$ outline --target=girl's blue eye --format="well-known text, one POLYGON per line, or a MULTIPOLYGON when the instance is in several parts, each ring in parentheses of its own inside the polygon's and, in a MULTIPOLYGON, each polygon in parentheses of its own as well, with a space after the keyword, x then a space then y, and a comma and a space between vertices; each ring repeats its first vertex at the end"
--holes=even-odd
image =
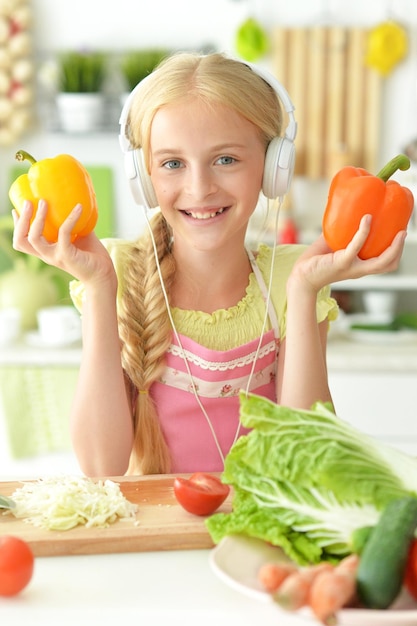
POLYGON ((232 157, 228 156, 223 156, 218 159, 218 160, 221 164, 226 165, 233 163, 236 160, 232 157))
POLYGON ((164 167, 165 167, 169 169, 179 169, 177 168, 181 167, 181 162, 178 160, 171 160, 165 163, 164 162, 164 167))

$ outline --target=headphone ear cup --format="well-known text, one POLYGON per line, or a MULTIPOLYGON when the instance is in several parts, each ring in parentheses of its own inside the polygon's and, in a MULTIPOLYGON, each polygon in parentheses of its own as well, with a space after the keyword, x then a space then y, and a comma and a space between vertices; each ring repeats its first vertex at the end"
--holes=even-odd
POLYGON ((139 149, 125 151, 125 171, 135 203, 150 208, 154 208, 158 206, 158 202, 155 193, 150 177, 147 171, 143 156, 143 151, 139 149))
POLYGON ((271 141, 267 149, 265 160, 262 190, 263 194, 269 199, 273 199, 284 196, 289 189, 293 174, 295 163, 295 145, 291 139, 279 137, 275 137, 271 141))

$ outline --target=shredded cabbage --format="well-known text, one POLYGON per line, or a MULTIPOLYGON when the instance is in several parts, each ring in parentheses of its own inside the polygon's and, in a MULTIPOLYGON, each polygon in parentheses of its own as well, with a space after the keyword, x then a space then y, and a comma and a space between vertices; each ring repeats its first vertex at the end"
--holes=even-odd
POLYGON ((42 479, 25 483, 11 495, 16 505, 10 512, 14 516, 43 529, 65 531, 80 525, 104 528, 119 519, 134 518, 138 507, 127 500, 121 492, 119 484, 109 480, 101 480, 97 481, 84 477, 65 477, 42 479))

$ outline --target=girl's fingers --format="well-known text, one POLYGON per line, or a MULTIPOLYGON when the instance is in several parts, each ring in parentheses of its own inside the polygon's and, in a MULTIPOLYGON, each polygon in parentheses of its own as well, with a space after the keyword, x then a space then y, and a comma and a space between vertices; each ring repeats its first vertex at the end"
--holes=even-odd
POLYGON ((28 238, 31 243, 36 242, 42 235, 44 229, 48 208, 46 201, 41 199, 38 202, 36 213, 31 225, 28 238))
POLYGON ((77 204, 72 210, 60 227, 58 233, 58 244, 63 245, 68 245, 71 240, 71 235, 74 228, 82 212, 82 204, 77 204))
POLYGON ((384 268, 384 271, 392 271, 398 269, 404 246, 407 233, 404 231, 400 231, 395 237, 391 245, 382 252, 380 256, 373 259, 376 263, 376 270, 383 271, 379 268, 384 268))
POLYGON ((358 230, 363 230, 367 232, 368 235, 369 233, 372 222, 372 215, 370 214, 365 214, 361 219, 358 230))
POLYGON ((358 229, 350 242, 346 248, 347 251, 353 253, 357 257, 366 240, 370 232, 372 220, 372 216, 366 213, 361 219, 358 229))
POLYGON ((402 250, 404 246, 407 235, 407 231, 406 230, 402 230, 397 233, 390 247, 390 248, 394 248, 397 252, 397 250, 402 250))
POLYGON ((25 251, 25 244, 27 247, 27 240, 30 227, 30 222, 33 212, 33 206, 31 202, 25 201, 21 211, 20 216, 14 208, 12 214, 14 223, 13 242, 13 246, 16 250, 25 251))
POLYGON ((33 213, 34 208, 30 201, 25 201, 22 208, 20 215, 18 215, 17 211, 13 208, 13 218, 15 222, 20 224, 29 226, 33 213))

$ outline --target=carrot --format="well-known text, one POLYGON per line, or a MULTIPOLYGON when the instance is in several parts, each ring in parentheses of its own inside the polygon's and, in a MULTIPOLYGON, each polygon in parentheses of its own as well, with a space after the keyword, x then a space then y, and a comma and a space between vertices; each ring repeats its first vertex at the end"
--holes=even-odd
POLYGON ((284 609, 290 611, 295 611, 307 604, 311 584, 309 578, 301 570, 292 574, 285 579, 278 589, 273 595, 273 599, 284 609))
POLYGON ((336 571, 343 572, 351 573, 356 575, 357 570, 359 566, 360 559, 359 555, 352 553, 343 559, 338 563, 336 567, 336 571))
POLYGON ((286 578, 296 570, 296 565, 289 563, 278 563, 270 562, 262 565, 258 572, 258 579, 267 592, 271 593, 275 592, 286 578))
POLYGON ((356 593, 356 579, 355 574, 336 567, 331 571, 326 571, 317 576, 313 582, 310 590, 309 603, 313 613, 317 619, 327 626, 332 626, 337 623, 336 616, 337 611, 351 602, 356 593))
POLYGON ((321 563, 316 565, 301 569, 289 575, 283 582, 273 596, 274 600, 285 610, 294 611, 308 604, 311 586, 315 578, 323 572, 333 569, 333 566, 327 563, 321 563))

